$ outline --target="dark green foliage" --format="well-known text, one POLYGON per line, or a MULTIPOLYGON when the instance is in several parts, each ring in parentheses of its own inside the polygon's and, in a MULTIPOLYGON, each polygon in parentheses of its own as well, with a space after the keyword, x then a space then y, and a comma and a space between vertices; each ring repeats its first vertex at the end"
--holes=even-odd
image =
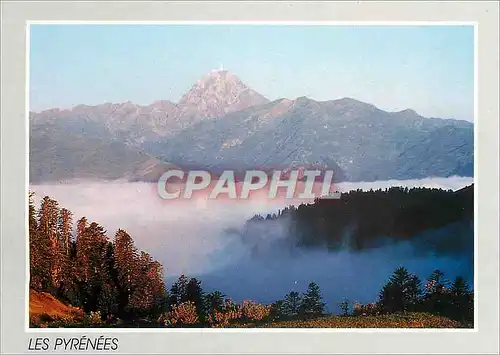
POLYGON ((474 295, 464 278, 459 276, 455 278, 455 279, 450 288, 450 292, 451 300, 450 299, 451 308, 447 315, 451 318, 464 322, 472 323, 474 319, 474 295))
MULTIPOLYGON (((404 267, 399 267, 394 273, 387 284, 381 290, 379 296, 379 300, 376 306, 381 311, 387 313, 394 313, 411 311, 426 312, 442 316, 468 324, 472 324, 474 320, 474 294, 467 283, 464 278, 460 276, 456 277, 451 286, 442 271, 436 270, 431 274, 427 280, 425 287, 425 291, 421 291, 421 282, 416 276, 409 273, 404 267)), ((361 306, 360 309, 365 307, 361 306)))
POLYGON ((172 286, 169 294, 170 296, 170 304, 172 305, 177 304, 177 305, 187 301, 187 291, 188 283, 189 283, 188 279, 185 275, 181 275, 178 279, 172 286))
POLYGON ((221 300, 222 294, 216 292, 208 295, 208 300, 204 294, 201 286, 201 282, 195 278, 188 279, 185 275, 181 275, 178 279, 172 286, 170 291, 169 302, 170 306, 174 305, 178 305, 185 302, 193 302, 196 307, 199 318, 203 321, 208 310, 212 307, 218 307, 221 300))
POLYGON ((424 298, 425 308, 436 314, 441 314, 446 313, 446 309, 448 306, 449 298, 449 294, 448 289, 449 281, 445 279, 443 271, 438 270, 434 270, 432 274, 428 277, 427 282, 425 286, 426 292, 424 298))
POLYGON ((215 311, 222 311, 224 308, 224 304, 226 296, 219 291, 215 291, 211 292, 204 295, 203 299, 204 305, 204 309, 206 310, 207 314, 211 314, 215 311))
POLYGON ((318 316, 323 314, 325 305, 322 301, 321 291, 319 287, 315 282, 311 282, 308 287, 307 291, 303 294, 302 299, 300 306, 300 314, 306 316, 318 316))
POLYGON ((271 304, 271 309, 269 318, 273 320, 278 320, 282 319, 286 317, 286 315, 284 307, 284 300, 278 300, 271 304))
POLYGON ((444 273, 439 270, 435 270, 428 278, 426 286, 426 291, 423 297, 423 304, 425 309, 432 313, 445 316, 459 321, 472 323, 474 316, 474 295, 469 286, 463 277, 459 276, 451 283, 445 278, 444 273))
POLYGON ((411 274, 403 267, 396 269, 387 284, 382 289, 379 296, 379 301, 378 303, 381 310, 388 313, 414 311, 418 306, 421 293, 421 282, 416 275, 411 274))
POLYGON ((385 190, 367 191, 358 190, 343 193, 340 200, 317 199, 313 204, 304 204, 297 207, 290 206, 280 211, 277 215, 255 216, 248 221, 245 230, 251 235, 254 227, 273 219, 286 220, 289 226, 287 241, 299 247, 323 247, 333 251, 342 248, 362 250, 380 246, 388 241, 412 241, 420 245, 417 236, 432 231, 438 232, 444 230, 438 238, 427 238, 423 247, 441 254, 455 253, 457 252, 470 254, 473 247, 473 230, 472 225, 474 209, 474 189, 472 185, 459 191, 424 188, 411 188, 393 187, 385 190), (456 236, 444 229, 453 230, 456 236))
POLYGON ((285 316, 294 316, 298 314, 299 314, 301 305, 302 299, 299 293, 294 291, 292 291, 285 296, 282 306, 282 311, 285 316))
POLYGON ((344 315, 348 315, 349 309, 349 300, 345 299, 343 299, 339 304, 339 308, 342 310, 343 314, 344 315))
POLYGON ((203 322, 206 311, 205 308, 203 291, 201 285, 201 281, 199 281, 195 278, 191 278, 187 285, 186 290, 186 298, 185 296, 186 301, 190 301, 194 303, 196 307, 199 317, 203 322))

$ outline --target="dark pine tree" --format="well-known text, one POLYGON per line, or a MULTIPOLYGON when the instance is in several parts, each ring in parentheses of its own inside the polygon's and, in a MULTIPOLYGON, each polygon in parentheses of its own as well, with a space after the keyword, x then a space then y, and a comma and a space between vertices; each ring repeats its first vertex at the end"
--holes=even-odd
POLYGON ((301 314, 307 317, 314 316, 318 316, 323 314, 325 305, 322 301, 321 291, 319 287, 315 282, 311 282, 308 287, 307 291, 303 295, 301 304, 300 309, 300 314, 301 314))
POLYGON ((171 305, 177 305, 181 303, 186 301, 187 291, 187 287, 189 282, 187 277, 185 275, 181 275, 178 279, 172 286, 169 295, 170 300, 169 303, 171 305))
POLYGON ((294 291, 289 292, 284 298, 282 307, 283 311, 283 315, 289 317, 297 316, 299 314, 302 301, 302 299, 299 293, 294 291))
POLYGON ((425 309, 432 313, 443 315, 446 314, 449 307, 450 297, 448 286, 449 282, 445 277, 444 273, 439 270, 434 270, 428 278, 425 286, 424 305, 425 309))
POLYGON ((449 317, 463 322, 473 322, 474 318, 474 295, 465 279, 461 276, 457 276, 450 287, 451 308, 449 313, 449 317))
POLYGON ((223 311, 224 307, 224 301, 226 297, 223 293, 217 290, 213 291, 204 295, 204 309, 206 310, 207 314, 211 314, 215 311, 219 311, 217 312, 223 311))
POLYGON ((378 304, 382 311, 389 313, 411 311, 416 309, 420 301, 421 289, 421 282, 416 275, 413 275, 408 272, 406 268, 401 267, 395 270, 389 281, 382 289, 379 295, 379 299, 378 304))
POLYGON ((203 298, 204 300, 204 294, 201 286, 201 282, 195 278, 191 278, 188 283, 186 289, 186 294, 184 302, 186 301, 190 301, 194 303, 196 307, 198 315, 201 321, 204 321, 206 312, 204 305, 203 298))

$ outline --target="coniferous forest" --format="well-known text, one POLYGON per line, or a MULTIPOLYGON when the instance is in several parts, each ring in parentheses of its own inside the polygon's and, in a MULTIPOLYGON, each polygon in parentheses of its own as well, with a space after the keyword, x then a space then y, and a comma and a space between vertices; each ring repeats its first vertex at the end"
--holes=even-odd
POLYGON ((458 251, 473 253, 474 189, 472 185, 457 191, 425 188, 410 188, 394 187, 383 190, 369 191, 357 190, 343 193, 340 200, 318 199, 312 204, 303 204, 297 207, 293 205, 274 214, 256 215, 247 222, 246 231, 251 233, 253 225, 258 225, 270 220, 286 220, 288 224, 288 235, 287 242, 299 247, 324 247, 334 250, 347 247, 353 250, 361 250, 376 247, 388 242, 413 241, 444 229, 453 230, 448 237, 431 240, 425 239, 427 246, 444 253, 458 251))
MULTIPOLYGON (((464 278, 459 276, 450 281, 441 270, 436 270, 423 281, 404 266, 395 270, 377 295, 373 295, 375 302, 367 304, 354 303, 346 299, 338 300, 339 315, 326 314, 320 286, 312 281, 304 293, 290 292, 270 305, 247 300, 237 303, 221 291, 204 292, 201 280, 181 275, 173 285, 165 284, 164 267, 149 254, 136 248, 133 237, 121 229, 110 235, 100 224, 81 216, 77 221, 71 212, 46 195, 37 209, 31 193, 29 199, 30 293, 30 326, 83 327, 87 326, 124 327, 280 327, 472 327, 474 318, 473 288, 464 278), (32 312, 31 301, 45 297, 71 308, 71 312, 52 312, 48 309, 32 312)), ((466 231, 468 242, 463 242, 464 237, 451 236, 444 241, 425 244, 441 252, 472 251, 473 238, 467 228, 473 223, 473 185, 456 192, 421 188, 413 189, 393 188, 383 191, 353 191, 343 195, 340 201, 318 200, 312 204, 286 208, 277 214, 264 216, 257 215, 247 222, 247 232, 255 225, 271 220, 287 220, 289 227, 287 242, 301 248, 324 247, 331 249, 346 247, 356 250, 375 248, 383 243, 415 240, 424 233, 454 226, 466 231)))

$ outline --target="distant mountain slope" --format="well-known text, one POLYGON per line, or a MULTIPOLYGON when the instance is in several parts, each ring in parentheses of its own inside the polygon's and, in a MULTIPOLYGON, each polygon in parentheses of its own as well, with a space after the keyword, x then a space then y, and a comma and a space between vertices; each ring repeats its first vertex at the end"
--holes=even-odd
POLYGON ((295 100, 282 99, 271 102, 247 86, 235 75, 226 71, 213 71, 199 80, 178 102, 158 101, 147 106, 137 105, 130 102, 92 106, 80 105, 70 110, 55 109, 30 114, 31 137, 30 142, 30 175, 33 182, 90 176, 103 179, 120 178, 154 180, 165 167, 153 157, 184 167, 208 168, 217 173, 225 168, 243 171, 247 169, 289 169, 293 167, 310 167, 335 170, 335 181, 363 181, 422 178, 430 176, 473 175, 473 124, 465 121, 426 118, 409 109, 399 112, 386 112, 372 105, 349 98, 321 102, 302 97, 295 100))
POLYGON ((35 183, 76 179, 80 178, 113 180, 126 178, 132 180, 155 180, 161 175, 160 171, 169 168, 169 164, 163 163, 157 159, 134 149, 122 142, 113 139, 97 125, 93 125, 95 135, 80 134, 74 125, 72 130, 61 122, 57 121, 49 124, 35 125, 30 126, 30 154, 29 158, 30 182, 35 183))
POLYGON ((304 165, 315 165, 336 169, 343 180, 362 181, 421 178, 429 176, 449 176, 473 163, 473 126, 470 122, 425 118, 409 110, 396 113, 385 112, 371 105, 347 98, 333 101, 319 102, 304 97, 293 101, 284 99, 232 113, 217 119, 204 120, 187 128, 180 134, 160 142, 145 143, 145 147, 154 155, 168 159, 174 163, 185 162, 210 166, 223 166, 241 169, 245 167, 266 166, 274 167, 304 165))

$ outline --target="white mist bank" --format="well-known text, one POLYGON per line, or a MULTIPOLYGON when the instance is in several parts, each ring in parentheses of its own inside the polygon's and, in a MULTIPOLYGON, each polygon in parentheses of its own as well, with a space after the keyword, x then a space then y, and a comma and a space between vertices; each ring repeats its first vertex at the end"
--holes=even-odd
MULTIPOLYGON (((241 230, 247 220, 256 213, 263 214, 276 211, 291 204, 300 204, 301 200, 267 200, 264 194, 246 202, 226 200, 222 201, 199 199, 179 201, 163 201, 157 196, 155 184, 145 183, 81 181, 77 183, 31 185, 30 190, 34 192, 37 208, 41 198, 47 195, 58 201, 61 206, 73 211, 75 222, 83 216, 104 226, 111 240, 119 227, 132 234, 138 248, 148 252, 164 265, 167 280, 182 274, 199 277, 207 288, 217 288, 236 299, 240 297, 250 297, 264 302, 283 295, 295 287, 304 287, 307 281, 318 281, 327 299, 334 302, 340 290, 344 289, 345 296, 368 295, 377 291, 381 278, 386 279, 394 267, 405 261, 427 272, 431 265, 422 266, 406 247, 394 247, 352 255, 348 253, 331 253, 312 251, 281 252, 270 246, 281 233, 264 233, 252 241, 242 241, 238 233, 227 233, 228 229, 234 231, 241 230), (352 285, 356 274, 366 280, 364 286, 352 285), (267 252, 256 258, 251 256, 256 247, 267 252)), ((432 178, 419 180, 342 183, 337 186, 341 192, 357 189, 369 190, 394 186, 410 187, 427 187, 457 190, 473 183, 473 178, 454 177, 450 178, 432 178)), ((442 259, 442 269, 459 270, 469 270, 465 261, 447 261, 442 259)))
POLYGON ((451 189, 455 191, 474 183, 474 179, 471 177, 466 177, 454 176, 449 178, 431 177, 422 179, 410 180, 391 180, 368 182, 345 182, 337 184, 339 191, 344 192, 359 189, 366 191, 371 189, 375 190, 379 189, 383 189, 395 186, 406 187, 410 188, 417 187, 437 188, 447 190, 451 189))

